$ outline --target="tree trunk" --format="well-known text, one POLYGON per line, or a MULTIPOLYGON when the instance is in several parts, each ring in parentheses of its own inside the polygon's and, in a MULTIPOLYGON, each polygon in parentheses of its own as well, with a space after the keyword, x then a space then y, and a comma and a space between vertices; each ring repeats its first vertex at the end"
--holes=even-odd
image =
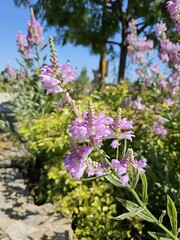
POLYGON ((120 1, 117 1, 119 6, 119 19, 122 25, 121 38, 122 40, 120 46, 121 46, 119 62, 119 66, 118 77, 117 82, 120 83, 122 79, 123 81, 125 78, 126 60, 127 58, 127 43, 126 39, 128 31, 128 22, 129 20, 125 17, 129 16, 129 0, 127 0, 126 14, 125 12, 124 14, 122 1, 118 0, 120 1))
MULTIPOLYGON (((106 44, 107 40, 105 37, 104 42, 102 46, 100 58, 99 67, 99 71, 101 75, 99 84, 98 89, 98 90, 102 90, 104 88, 105 84, 105 76, 107 76, 107 69, 106 52, 106 44)), ((102 31, 106 26, 106 22, 107 6, 108 0, 103 0, 103 7, 102 24, 102 31)))
POLYGON ((125 39, 122 43, 121 47, 120 56, 119 68, 118 77, 118 83, 122 82, 120 81, 123 80, 125 79, 126 60, 127 58, 127 46, 125 42, 125 39))
POLYGON ((103 49, 103 50, 100 56, 99 71, 101 75, 99 84, 98 89, 98 90, 102 90, 104 88, 105 84, 105 77, 107 74, 107 68, 106 53, 106 49, 103 49))

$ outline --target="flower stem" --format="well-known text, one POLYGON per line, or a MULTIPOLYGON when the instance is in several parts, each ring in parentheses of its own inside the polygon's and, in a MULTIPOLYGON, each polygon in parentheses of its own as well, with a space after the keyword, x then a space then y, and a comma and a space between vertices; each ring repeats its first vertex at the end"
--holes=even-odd
POLYGON ((156 225, 157 225, 167 233, 172 239, 177 240, 179 239, 170 231, 161 223, 160 222, 148 209, 146 206, 141 200, 135 190, 131 188, 128 188, 135 198, 138 203, 146 212, 154 221, 153 223, 156 225))
POLYGON ((116 151, 116 158, 118 161, 119 156, 119 143, 116 151))
POLYGON ((125 138, 124 142, 124 146, 122 154, 122 158, 125 156, 127 148, 127 140, 125 138))

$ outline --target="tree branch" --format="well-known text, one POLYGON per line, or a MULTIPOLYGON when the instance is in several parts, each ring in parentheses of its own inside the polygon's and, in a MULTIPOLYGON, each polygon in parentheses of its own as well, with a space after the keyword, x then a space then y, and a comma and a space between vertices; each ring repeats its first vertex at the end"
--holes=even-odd
POLYGON ((139 29, 137 29, 137 35, 139 35, 142 31, 143 33, 144 29, 149 25, 145 24, 139 29))
POLYGON ((113 41, 108 41, 110 40, 106 41, 107 44, 111 44, 118 45, 120 48, 121 44, 120 43, 113 41))

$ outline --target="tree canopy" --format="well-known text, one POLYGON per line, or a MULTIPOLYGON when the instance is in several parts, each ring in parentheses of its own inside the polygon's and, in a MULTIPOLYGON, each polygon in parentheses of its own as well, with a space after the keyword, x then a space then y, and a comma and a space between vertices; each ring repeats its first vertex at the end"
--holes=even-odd
MULTIPOLYGON (((135 0, 60 0, 14 0, 15 4, 19 6, 23 5, 28 7, 32 6, 37 17, 43 21, 45 21, 47 27, 55 26, 57 33, 57 40, 63 44, 65 44, 69 42, 75 45, 81 45, 89 47, 94 54, 100 54, 100 61, 105 61, 106 53, 113 52, 115 45, 120 47, 119 63, 118 82, 124 78, 126 65, 127 49, 126 37, 128 33, 128 22, 135 18, 140 20, 138 27, 138 34, 144 34, 150 36, 151 38, 155 38, 153 27, 156 22, 163 18, 168 18, 168 14, 166 10, 166 0, 145 0, 141 1, 135 0), (117 35, 119 32, 119 39, 117 39, 117 35)), ((103 71, 102 67, 104 62, 100 63, 99 67, 102 73, 103 71)), ((169 25, 171 21, 167 21, 169 25)))

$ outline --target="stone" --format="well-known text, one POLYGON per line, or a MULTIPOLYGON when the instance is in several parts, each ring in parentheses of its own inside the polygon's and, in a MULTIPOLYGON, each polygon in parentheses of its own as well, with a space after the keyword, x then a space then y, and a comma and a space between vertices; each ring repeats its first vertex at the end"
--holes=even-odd
MULTIPOLYGON (((73 240, 73 232, 71 226, 71 219, 64 217, 60 214, 55 213, 55 205, 51 203, 47 203, 43 205, 39 206, 35 205, 33 199, 28 190, 25 179, 23 179, 23 175, 17 166, 12 164, 13 162, 11 155, 15 154, 14 150, 11 152, 8 148, 7 151, 4 147, 4 150, 0 152, 0 219, 0 240, 67 240, 73 240)), ((0 141, 2 139, 0 136, 0 141)))

